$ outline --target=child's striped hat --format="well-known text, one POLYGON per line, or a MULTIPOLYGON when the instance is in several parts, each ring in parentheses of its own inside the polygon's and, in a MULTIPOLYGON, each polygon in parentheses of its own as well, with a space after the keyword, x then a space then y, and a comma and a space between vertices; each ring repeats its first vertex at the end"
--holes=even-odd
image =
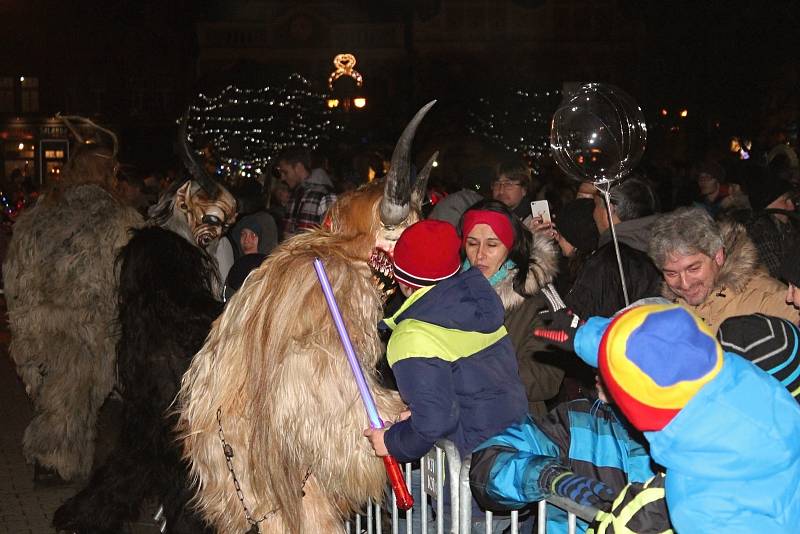
POLYGON ((723 362, 723 351, 714 336, 703 322, 686 309, 676 305, 657 304, 634 307, 620 314, 610 322, 601 340, 598 355, 598 365, 607 389, 628 420, 638 429, 644 431, 661 431, 701 388, 719 373, 723 362))

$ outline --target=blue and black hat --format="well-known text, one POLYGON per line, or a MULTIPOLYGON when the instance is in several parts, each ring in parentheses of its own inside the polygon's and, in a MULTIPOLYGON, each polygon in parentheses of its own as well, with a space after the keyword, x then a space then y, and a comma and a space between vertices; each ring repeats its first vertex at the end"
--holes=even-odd
POLYGON ((784 319, 760 314, 753 314, 728 318, 721 324, 717 333, 717 337, 724 350, 737 354, 747 359, 777 379, 797 399, 800 393, 800 331, 796 325, 784 319))

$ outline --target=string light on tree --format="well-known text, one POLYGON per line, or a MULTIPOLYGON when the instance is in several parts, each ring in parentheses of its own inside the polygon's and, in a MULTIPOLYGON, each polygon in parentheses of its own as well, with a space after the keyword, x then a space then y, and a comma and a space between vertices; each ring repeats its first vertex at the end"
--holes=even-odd
POLYGON ((518 89, 506 94, 499 94, 495 99, 481 98, 468 110, 468 127, 469 131, 511 152, 517 153, 524 157, 534 170, 538 172, 540 159, 549 153, 549 133, 552 116, 561 98, 560 90, 529 91, 518 89))
POLYGON ((337 134, 342 129, 327 107, 325 96, 314 92, 309 81, 296 73, 289 76, 286 83, 272 85, 257 89, 247 89, 230 85, 215 96, 199 94, 194 105, 190 107, 190 115, 187 129, 191 143, 197 149, 207 147, 217 161, 217 174, 224 178, 240 181, 244 178, 254 178, 264 170, 271 167, 279 153, 290 146, 301 146, 314 150, 337 134))

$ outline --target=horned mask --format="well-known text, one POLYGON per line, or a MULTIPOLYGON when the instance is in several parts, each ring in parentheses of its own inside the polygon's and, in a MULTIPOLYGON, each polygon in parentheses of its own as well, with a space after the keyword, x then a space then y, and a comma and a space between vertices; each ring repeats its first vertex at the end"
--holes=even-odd
POLYGON ((213 179, 202 165, 198 164, 189 146, 186 131, 187 117, 183 118, 180 130, 179 141, 181 156, 186 167, 194 179, 186 182, 177 189, 174 205, 185 216, 187 228, 185 233, 190 234, 196 245, 202 248, 207 248, 211 243, 220 238, 235 221, 237 204, 235 199, 230 192, 213 179))
POLYGON ((374 182, 339 199, 329 213, 330 227, 334 232, 372 236, 368 258, 376 283, 387 298, 394 290, 392 256, 395 244, 404 230, 419 219, 431 169, 438 153, 434 153, 417 177, 412 189, 411 184, 411 166, 410 155, 413 138, 421 121, 436 101, 431 101, 420 109, 405 128, 394 148, 390 169, 382 184, 374 182))
POLYGON ((223 235, 234 221, 236 214, 236 202, 234 198, 226 189, 219 187, 216 197, 209 195, 206 190, 192 181, 187 181, 176 192, 176 204, 179 210, 185 215, 187 224, 195 243, 202 248, 206 248, 209 244, 223 235))

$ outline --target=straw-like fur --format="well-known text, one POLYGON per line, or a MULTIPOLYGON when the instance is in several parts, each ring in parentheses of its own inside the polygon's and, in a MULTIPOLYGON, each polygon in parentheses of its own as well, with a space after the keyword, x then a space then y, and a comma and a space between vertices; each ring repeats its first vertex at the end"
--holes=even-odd
POLYGON ((100 185, 85 183, 49 193, 17 220, 3 269, 12 341, 10 353, 34 406, 34 416, 23 437, 23 451, 27 461, 54 469, 66 480, 88 477, 92 464, 98 412, 115 382, 115 343, 118 335, 111 326, 117 311, 114 260, 118 250, 128 241, 128 230, 142 222, 136 211, 123 205, 100 185))
POLYGON ((185 507, 190 494, 185 463, 181 459, 182 452, 174 436, 175 416, 165 417, 192 356, 199 350, 222 306, 213 296, 215 269, 212 258, 181 236, 158 226, 135 231, 130 241, 120 252, 119 313, 120 339, 117 346, 120 390, 124 401, 119 438, 104 463, 94 470, 88 485, 58 508, 53 515, 53 526, 60 531, 100 534, 122 532, 124 522, 137 520, 146 498, 153 497, 163 505, 170 534, 202 534, 210 531, 185 507))
MULTIPOLYGON (((376 326, 382 315, 381 299, 366 261, 375 244, 375 235, 367 232, 345 232, 334 209, 333 233, 318 229, 285 241, 249 278, 229 303, 184 377, 178 401, 182 408, 179 424, 193 476, 198 485, 196 501, 206 519, 221 532, 243 532, 249 528, 225 460, 216 414, 219 408, 224 435, 233 450, 233 467, 254 520, 268 517, 259 525, 261 532, 334 532, 342 530, 343 518, 362 507, 370 497, 381 501, 386 478, 381 460, 375 457, 361 431, 369 425, 346 357, 313 268, 314 257, 322 258, 351 338, 382 417, 392 421, 404 407, 396 394, 378 386, 374 368, 382 352, 376 326), (304 487, 303 479, 308 470, 311 474, 304 487)), ((375 213, 376 204, 361 212, 367 219, 375 213)), ((371 187, 369 196, 379 201, 379 189, 371 187)), ((374 226, 366 221, 364 230, 374 226)))

